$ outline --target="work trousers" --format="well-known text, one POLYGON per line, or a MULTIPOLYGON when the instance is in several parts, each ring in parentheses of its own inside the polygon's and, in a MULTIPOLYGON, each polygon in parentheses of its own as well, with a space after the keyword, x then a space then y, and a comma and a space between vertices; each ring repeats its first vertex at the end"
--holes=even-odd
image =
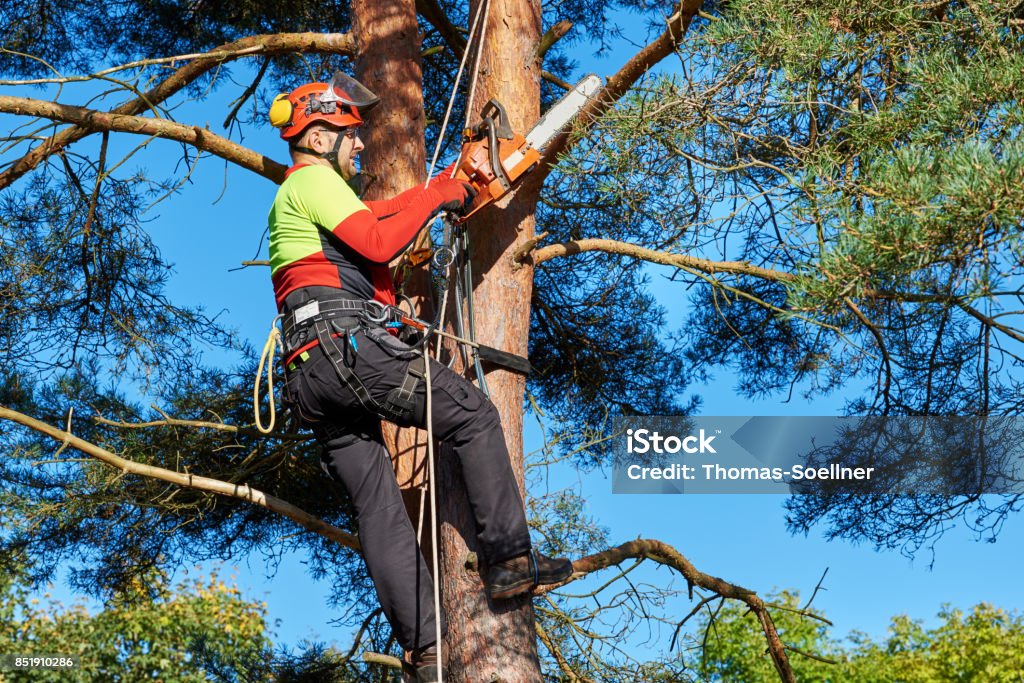
MULTIPOLYGON (((396 481, 389 454, 383 443, 379 417, 365 409, 339 376, 330 360, 317 345, 308 351, 308 358, 287 372, 286 397, 322 444, 322 467, 350 493, 358 518, 359 541, 382 608, 400 644, 409 651, 436 642, 432 579, 421 554, 396 481)), ((433 429, 435 437, 448 443, 460 462, 471 507, 477 523, 477 536, 483 558, 492 563, 528 552, 531 546, 522 499, 511 467, 497 410, 477 387, 442 364, 430 360, 433 429)), ((412 349, 380 328, 358 328, 334 338, 346 362, 376 402, 383 404, 388 392, 402 385, 409 362, 423 351, 412 349)), ((420 380, 415 391, 413 415, 397 423, 401 426, 426 427, 426 386, 420 380)))

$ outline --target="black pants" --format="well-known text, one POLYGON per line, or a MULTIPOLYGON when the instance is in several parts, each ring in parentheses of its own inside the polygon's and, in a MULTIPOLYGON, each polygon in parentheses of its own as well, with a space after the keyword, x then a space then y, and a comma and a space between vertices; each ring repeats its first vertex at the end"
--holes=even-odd
MULTIPOLYGON (((309 358, 288 373, 286 391, 305 424, 312 428, 323 446, 322 465, 332 478, 343 483, 350 494, 358 516, 359 537, 368 571, 375 585, 381 606, 400 644, 408 651, 436 642, 432 580, 420 552, 382 438, 379 417, 365 410, 339 377, 328 357, 317 346, 309 351, 309 358)), ((430 364, 433 428, 435 437, 447 442, 460 461, 484 559, 491 563, 527 552, 531 544, 522 500, 511 467, 498 414, 492 403, 473 384, 431 359, 430 364)), ((409 362, 423 351, 412 349, 377 327, 336 338, 345 360, 376 401, 382 402, 389 391, 401 385, 409 362)), ((399 426, 426 427, 425 383, 420 381, 416 389, 414 415, 399 426)))

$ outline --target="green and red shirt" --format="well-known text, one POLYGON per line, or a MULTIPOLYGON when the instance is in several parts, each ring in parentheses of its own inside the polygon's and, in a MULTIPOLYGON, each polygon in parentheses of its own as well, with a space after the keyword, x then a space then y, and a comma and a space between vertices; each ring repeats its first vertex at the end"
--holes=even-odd
POLYGON ((414 188, 390 200, 379 202, 362 202, 344 180, 329 167, 320 165, 297 165, 288 170, 269 213, 269 250, 275 296, 279 310, 283 311, 286 297, 300 288, 314 286, 338 288, 355 298, 372 299, 388 304, 395 303, 395 290, 388 263, 410 245, 416 235, 436 212, 436 202, 416 200, 424 194, 422 188, 414 188))

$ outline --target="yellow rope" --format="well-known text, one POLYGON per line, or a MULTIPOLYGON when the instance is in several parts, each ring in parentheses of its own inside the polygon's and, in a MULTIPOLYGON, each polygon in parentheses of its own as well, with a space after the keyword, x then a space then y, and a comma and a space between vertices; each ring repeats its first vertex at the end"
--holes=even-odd
POLYGON ((271 433, 275 425, 276 415, 273 387, 273 371, 275 350, 283 351, 283 345, 280 331, 277 325, 278 318, 275 318, 262 351, 256 375, 253 394, 255 423, 258 430, 265 435, 271 433), (266 367, 270 413, 269 423, 265 428, 261 421, 259 402, 259 394, 261 378, 264 366, 266 367))

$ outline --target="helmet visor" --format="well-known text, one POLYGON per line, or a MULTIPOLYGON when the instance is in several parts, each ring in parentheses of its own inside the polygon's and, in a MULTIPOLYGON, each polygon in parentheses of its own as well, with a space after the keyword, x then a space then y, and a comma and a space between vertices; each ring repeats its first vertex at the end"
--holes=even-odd
POLYGON ((320 95, 319 100, 324 109, 333 109, 332 104, 340 103, 361 109, 368 110, 380 101, 375 94, 353 78, 340 71, 336 71, 326 91, 320 95))

